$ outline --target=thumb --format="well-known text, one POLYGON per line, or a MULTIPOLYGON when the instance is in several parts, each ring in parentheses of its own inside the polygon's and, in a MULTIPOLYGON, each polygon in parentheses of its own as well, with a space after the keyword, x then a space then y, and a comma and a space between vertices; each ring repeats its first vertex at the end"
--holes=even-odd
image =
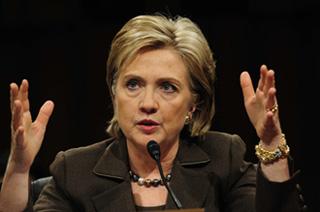
POLYGON ((41 125, 41 126, 45 128, 53 111, 54 107, 54 105, 53 101, 49 100, 45 102, 40 109, 40 110, 37 117, 35 121, 36 122, 41 125))

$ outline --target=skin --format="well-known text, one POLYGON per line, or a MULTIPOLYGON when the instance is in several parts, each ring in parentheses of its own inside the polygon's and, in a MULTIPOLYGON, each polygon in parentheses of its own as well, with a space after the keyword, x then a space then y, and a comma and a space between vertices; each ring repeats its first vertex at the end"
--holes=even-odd
MULTIPOLYGON (((155 162, 149 155, 146 149, 146 144, 151 140, 155 140, 160 144, 162 157, 161 160, 165 174, 169 172, 178 149, 179 137, 181 131, 185 123, 186 115, 190 114, 194 109, 191 92, 189 85, 187 69, 179 55, 172 49, 161 49, 141 52, 137 57, 120 72, 117 82, 115 98, 115 107, 119 125, 126 137, 131 168, 142 177, 149 178, 161 178, 155 162), (149 128, 139 124, 140 120, 153 120, 156 124, 153 130, 149 130, 149 128)), ((166 189, 162 186, 158 188, 148 188, 139 186, 135 183, 132 183, 133 192, 137 205, 156 205, 165 204, 167 193, 166 189)))
MULTIPOLYGON (((144 163, 149 156, 145 151, 145 143, 152 138, 159 142, 164 153, 161 159, 165 174, 171 169, 171 165, 178 148, 178 134, 183 126, 185 116, 194 110, 192 98, 188 87, 186 70, 175 53, 167 49, 150 52, 146 52, 150 58, 142 54, 121 72, 117 84, 115 96, 115 110, 119 119, 119 123, 128 139, 128 146, 131 168, 137 173, 147 178, 159 178, 155 163, 144 163), (164 84, 159 83, 158 79, 163 78, 162 72, 168 72, 168 70, 175 70, 174 74, 183 85, 180 91, 169 98, 162 93, 164 88, 171 88, 164 84), (139 87, 137 96, 132 95, 123 84, 126 74, 134 72, 139 75, 143 82, 139 87), (142 133, 134 124, 136 119, 144 118, 149 117, 160 123, 158 129, 151 133, 142 133), (171 122, 167 113, 175 116, 175 123, 171 122), (182 99, 186 101, 182 104, 182 99), (158 53, 162 51, 163 55, 158 53)), ((28 80, 23 80, 19 86, 15 83, 10 84, 10 100, 12 116, 11 129, 12 133, 11 150, 0 194, 0 211, 23 211, 27 204, 28 196, 29 170, 41 146, 48 121, 53 111, 54 105, 52 101, 45 102, 40 109, 37 118, 33 120, 29 109, 28 88, 28 80)), ((250 75, 245 70, 240 76, 240 82, 242 89, 246 111, 260 139, 262 147, 268 150, 272 150, 279 145, 282 132, 279 119, 279 111, 272 112, 268 110, 277 103, 274 72, 263 65, 260 68, 260 78, 257 89, 253 87, 250 75)), ((147 189, 133 184, 132 189, 137 205, 159 205, 164 204, 167 196, 166 190, 162 187, 147 189)), ((288 180, 289 176, 287 159, 282 159, 274 163, 261 166, 264 174, 270 181, 281 182, 288 180)), ((130 88, 135 88, 134 84, 130 84, 130 88)))

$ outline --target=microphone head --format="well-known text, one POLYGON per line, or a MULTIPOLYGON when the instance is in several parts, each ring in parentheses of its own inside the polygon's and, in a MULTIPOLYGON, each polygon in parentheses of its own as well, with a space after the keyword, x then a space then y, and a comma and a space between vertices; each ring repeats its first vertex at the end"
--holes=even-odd
POLYGON ((160 146, 156 141, 152 140, 150 140, 147 144, 147 149, 150 155, 153 159, 157 161, 160 160, 160 146))

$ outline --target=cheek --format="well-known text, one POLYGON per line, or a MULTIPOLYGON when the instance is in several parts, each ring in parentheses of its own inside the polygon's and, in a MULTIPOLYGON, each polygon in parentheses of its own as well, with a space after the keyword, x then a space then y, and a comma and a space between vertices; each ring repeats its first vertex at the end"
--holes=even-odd
POLYGON ((129 107, 127 106, 131 104, 128 104, 128 101, 120 96, 117 96, 115 99, 114 110, 116 115, 118 119, 118 121, 122 121, 121 120, 126 118, 126 116, 129 116, 127 115, 131 113, 128 113, 129 107))
POLYGON ((125 95, 118 95, 115 99, 115 106, 114 110, 118 121, 120 126, 127 126, 132 124, 132 120, 133 122, 137 113, 138 108, 136 99, 126 97, 125 95))
POLYGON ((117 92, 119 93, 115 98, 115 107, 116 107, 115 109, 119 111, 124 111, 129 109, 127 108, 131 108, 127 105, 133 105, 132 100, 129 99, 131 98, 125 97, 127 96, 120 93, 123 91, 119 91, 121 92, 117 92))
POLYGON ((174 106, 172 105, 168 105, 166 110, 164 111, 163 112, 165 119, 167 123, 170 123, 170 125, 178 127, 178 126, 181 127, 183 126, 185 122, 185 118, 188 112, 187 108, 174 106))

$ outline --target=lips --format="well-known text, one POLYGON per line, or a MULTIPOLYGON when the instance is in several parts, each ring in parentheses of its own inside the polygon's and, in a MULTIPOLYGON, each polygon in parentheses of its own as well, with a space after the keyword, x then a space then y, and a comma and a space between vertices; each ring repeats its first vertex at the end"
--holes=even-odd
POLYGON ((139 120, 138 125, 144 125, 148 126, 159 125, 159 123, 153 120, 149 119, 144 119, 140 121, 139 120))
POLYGON ((149 119, 144 119, 142 120, 138 122, 137 121, 138 128, 142 131, 147 134, 150 134, 156 131, 157 128, 160 124, 156 121, 149 119))

